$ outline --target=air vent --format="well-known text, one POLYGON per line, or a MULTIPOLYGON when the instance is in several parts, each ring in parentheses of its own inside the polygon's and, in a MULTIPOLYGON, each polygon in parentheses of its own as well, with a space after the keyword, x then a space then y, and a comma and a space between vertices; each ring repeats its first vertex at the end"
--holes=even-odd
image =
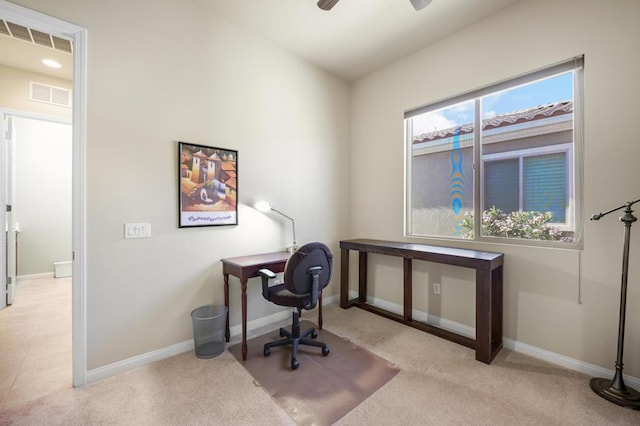
POLYGON ((11 35, 7 27, 5 22, 2 20, 0 20, 0 34, 6 35, 7 36, 11 36, 11 35))
POLYGON ((9 22, 6 22, 13 37, 26 41, 31 42, 33 41, 28 28, 20 25, 9 22))
POLYGON ((53 44, 55 49, 63 51, 68 53, 72 53, 72 46, 70 41, 69 40, 54 36, 50 36, 52 37, 53 44))
POLYGON ((0 20, 0 34, 43 46, 68 53, 72 53, 72 45, 69 40, 55 36, 20 25, 2 20, 0 20))
POLYGON ((50 35, 46 33, 31 29, 31 34, 33 38, 33 42, 37 44, 51 48, 53 47, 53 46, 50 35))
POLYGON ((63 88, 52 86, 46 84, 34 82, 30 82, 30 100, 55 105, 67 107, 71 107, 71 90, 63 88))

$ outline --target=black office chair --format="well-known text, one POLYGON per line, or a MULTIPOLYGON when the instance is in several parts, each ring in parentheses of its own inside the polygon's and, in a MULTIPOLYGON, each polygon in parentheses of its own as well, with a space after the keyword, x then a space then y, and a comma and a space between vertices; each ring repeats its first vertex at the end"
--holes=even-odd
POLYGON ((318 242, 312 242, 304 245, 297 250, 286 263, 284 275, 284 283, 269 287, 269 281, 275 278, 276 274, 266 268, 258 271, 262 279, 262 293, 265 299, 278 305, 296 308, 293 313, 292 332, 280 327, 280 336, 285 338, 264 344, 264 356, 269 356, 273 347, 292 344, 291 363, 291 368, 295 370, 300 366, 296 358, 299 344, 308 345, 322 348, 322 355, 326 356, 330 352, 325 343, 314 340, 318 335, 314 327, 300 333, 299 318, 301 310, 309 310, 315 307, 323 289, 327 286, 331 278, 333 255, 327 246, 318 242))

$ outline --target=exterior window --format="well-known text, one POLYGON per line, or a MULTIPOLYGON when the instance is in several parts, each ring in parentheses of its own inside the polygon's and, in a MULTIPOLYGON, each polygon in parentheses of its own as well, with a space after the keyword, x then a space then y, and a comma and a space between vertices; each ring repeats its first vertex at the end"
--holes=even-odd
POLYGON ((567 207, 570 203, 570 194, 567 183, 568 153, 563 151, 554 153, 535 155, 519 156, 514 158, 499 160, 490 160, 485 158, 483 162, 484 172, 483 205, 485 209, 493 207, 499 209, 503 212, 529 211, 540 212, 552 212, 552 224, 565 224, 567 219, 567 207))
POLYGON ((407 112, 405 118, 407 141, 406 184, 406 235, 483 240, 507 240, 530 244, 576 246, 580 243, 577 205, 580 181, 576 159, 581 151, 580 134, 580 89, 583 58, 577 59, 431 105, 407 112))
POLYGON ((463 231, 461 224, 465 212, 473 208, 473 200, 474 176, 472 172, 473 164, 473 102, 469 101, 451 106, 442 110, 426 114, 416 125, 415 129, 421 134, 425 135, 425 139, 413 145, 412 180, 415 184, 411 187, 411 198, 413 202, 413 233, 420 235, 461 236, 463 231), (440 126, 447 127, 444 131, 427 131, 440 126), (446 122, 441 117, 448 117, 446 122))

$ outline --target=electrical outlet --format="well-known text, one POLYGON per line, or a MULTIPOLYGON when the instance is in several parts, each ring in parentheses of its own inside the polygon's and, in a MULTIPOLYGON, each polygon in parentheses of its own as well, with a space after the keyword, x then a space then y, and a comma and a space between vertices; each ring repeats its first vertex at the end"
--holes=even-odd
POLYGON ((440 283, 433 283, 433 290, 434 294, 439 295, 441 292, 441 287, 440 283))

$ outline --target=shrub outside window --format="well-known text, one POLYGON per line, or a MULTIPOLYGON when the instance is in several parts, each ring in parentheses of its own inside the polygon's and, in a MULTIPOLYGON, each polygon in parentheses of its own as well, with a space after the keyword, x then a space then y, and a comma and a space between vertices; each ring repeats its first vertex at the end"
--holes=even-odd
POLYGON ((581 243, 580 223, 581 147, 581 90, 583 57, 578 58, 462 95, 409 111, 405 115, 406 139, 406 200, 405 221, 406 235, 525 243, 535 245, 555 245, 575 247, 581 243))

